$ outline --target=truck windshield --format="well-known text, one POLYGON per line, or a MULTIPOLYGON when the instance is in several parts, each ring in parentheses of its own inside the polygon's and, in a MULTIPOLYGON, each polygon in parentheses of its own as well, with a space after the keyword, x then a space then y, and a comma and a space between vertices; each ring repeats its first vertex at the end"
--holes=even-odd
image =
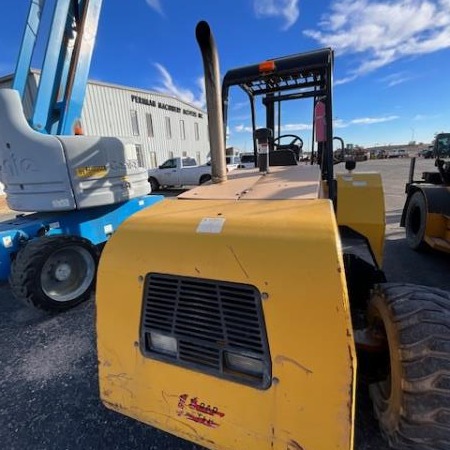
POLYGON ((197 164, 195 159, 193 158, 185 157, 187 158, 183 158, 182 163, 183 167, 196 166, 197 164))
POLYGON ((170 159, 166 161, 160 166, 158 167, 161 169, 166 169, 175 168, 177 167, 176 160, 174 159, 170 159))

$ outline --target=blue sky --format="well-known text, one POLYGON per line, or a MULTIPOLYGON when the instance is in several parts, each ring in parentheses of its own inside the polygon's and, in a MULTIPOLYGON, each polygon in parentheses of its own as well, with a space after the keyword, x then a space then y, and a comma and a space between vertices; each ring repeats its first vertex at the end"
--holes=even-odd
MULTIPOLYGON (((335 49, 334 94, 334 118, 335 134, 343 137, 346 142, 368 146, 376 144, 401 144, 409 141, 430 142, 435 132, 450 131, 450 0, 160 0, 104 0, 90 74, 92 79, 166 92, 204 108, 204 93, 202 85, 202 65, 195 38, 195 25, 200 20, 207 20, 212 28, 219 51, 221 71, 271 58, 329 46, 335 49)), ((0 18, 0 76, 13 72, 30 0, 2 0, 3 9, 0 18)), ((233 103, 229 125, 229 144, 250 149, 250 116, 239 95, 232 91, 233 103)), ((285 108, 282 132, 300 134, 307 148, 310 138, 311 113, 309 104, 300 108, 292 104, 285 108)), ((39 56, 33 65, 39 67, 39 56)))

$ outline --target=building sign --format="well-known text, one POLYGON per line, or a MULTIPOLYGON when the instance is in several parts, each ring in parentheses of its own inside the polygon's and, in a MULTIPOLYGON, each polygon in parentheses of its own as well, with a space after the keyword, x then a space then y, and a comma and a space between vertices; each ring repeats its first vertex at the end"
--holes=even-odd
POLYGON ((189 109, 183 109, 179 107, 174 106, 167 103, 157 102, 153 100, 135 95, 131 95, 131 101, 135 103, 142 104, 153 107, 157 107, 157 108, 166 110, 172 112, 190 116, 194 117, 203 118, 203 114, 189 109))
POLYGON ((156 102, 153 100, 142 97, 137 96, 135 95, 131 95, 131 101, 136 103, 143 104, 150 106, 156 107, 156 102))

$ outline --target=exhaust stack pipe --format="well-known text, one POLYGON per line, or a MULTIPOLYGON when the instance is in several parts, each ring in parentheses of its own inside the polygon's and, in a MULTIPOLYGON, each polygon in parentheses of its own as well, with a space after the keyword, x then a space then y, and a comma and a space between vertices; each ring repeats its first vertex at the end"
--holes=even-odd
POLYGON ((200 21, 196 27, 196 38, 201 51, 204 69, 206 98, 208 117, 208 123, 211 151, 211 161, 212 183, 220 183, 227 180, 227 176, 225 152, 225 147, 221 90, 219 63, 217 51, 213 35, 207 21, 200 21))

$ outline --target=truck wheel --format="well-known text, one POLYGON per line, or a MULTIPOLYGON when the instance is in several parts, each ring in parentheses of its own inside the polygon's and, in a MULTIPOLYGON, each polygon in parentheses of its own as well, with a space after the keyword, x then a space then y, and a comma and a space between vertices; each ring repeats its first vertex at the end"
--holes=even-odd
POLYGON ((15 297, 37 308, 49 311, 64 311, 88 299, 91 295, 95 282, 96 270, 98 259, 98 250, 91 242, 84 238, 72 236, 44 236, 28 242, 18 253, 12 264, 10 278, 10 286, 15 297))
POLYGON ((205 183, 211 180, 211 176, 206 174, 200 177, 199 183, 200 185, 205 183))
POLYGON ((377 383, 371 384, 369 388, 376 416, 383 434, 392 448, 439 449, 449 449, 450 435, 450 293, 438 289, 408 284, 389 284, 378 285, 369 304, 368 316, 370 328, 379 337, 384 337, 386 344, 386 365, 384 374, 377 383))
POLYGON ((154 192, 158 191, 160 189, 160 185, 159 183, 155 178, 151 177, 150 176, 149 180, 148 180, 151 186, 151 191, 154 192))
POLYGON ((412 195, 409 201, 405 219, 406 239, 409 246, 411 248, 418 251, 423 250, 428 246, 424 241, 427 217, 427 208, 425 198, 422 192, 416 190, 412 195))

